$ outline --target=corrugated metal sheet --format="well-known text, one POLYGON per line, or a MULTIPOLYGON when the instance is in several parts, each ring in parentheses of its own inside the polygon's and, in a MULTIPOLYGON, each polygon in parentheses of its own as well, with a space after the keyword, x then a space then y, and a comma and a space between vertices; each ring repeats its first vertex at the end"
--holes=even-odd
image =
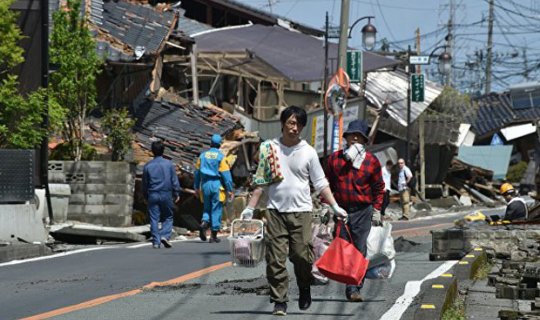
MULTIPOLYGON (((369 72, 366 81, 366 98, 373 104, 378 107, 382 106, 383 102, 388 99, 391 103, 387 109, 390 116, 400 123, 403 127, 407 125, 407 95, 409 83, 406 74, 400 71, 380 72, 369 72)), ((436 98, 441 94, 442 88, 432 82, 426 80, 425 85, 425 98, 424 102, 411 102, 411 115, 410 122, 413 123, 418 117, 431 103, 436 98)))

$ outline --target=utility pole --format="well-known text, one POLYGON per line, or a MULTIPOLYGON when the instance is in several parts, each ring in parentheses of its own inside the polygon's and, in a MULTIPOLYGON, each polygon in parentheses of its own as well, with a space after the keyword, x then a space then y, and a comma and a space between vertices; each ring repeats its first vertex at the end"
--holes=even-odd
POLYGON ((411 125, 410 121, 411 115, 411 90, 412 92, 411 83, 411 66, 409 62, 411 55, 411 46, 409 45, 408 47, 406 65, 406 70, 408 86, 407 97, 407 115, 406 120, 407 118, 406 139, 406 150, 405 159, 410 167, 411 166, 410 151, 411 129, 411 125))
MULTIPOLYGON (((42 127, 46 132, 42 140, 40 149, 41 174, 43 187, 45 188, 45 193, 48 210, 49 223, 53 225, 53 211, 48 180, 48 138, 49 116, 49 106, 48 92, 45 93, 44 102, 45 108, 42 123, 42 127)), ((40 0, 41 26, 41 86, 44 90, 48 88, 49 80, 49 0, 40 0)))
MULTIPOLYGON (((453 30, 455 18, 455 13, 456 9, 455 6, 455 2, 454 0, 450 0, 449 13, 449 19, 447 27, 448 31, 447 39, 447 51, 452 57, 453 55, 454 39, 453 34, 454 30, 453 30)), ((448 86, 452 86, 452 69, 450 69, 450 71, 446 76, 444 83, 448 86)))
POLYGON ((489 6, 488 29, 487 49, 486 66, 486 78, 485 93, 488 94, 491 92, 492 72, 492 61, 493 55, 492 51, 493 47, 493 33, 494 11, 494 0, 489 0, 489 6))
MULTIPOLYGON (((417 27, 416 32, 416 53, 417 55, 421 55, 421 46, 420 31, 419 27, 417 27)), ((417 74, 421 74, 421 65, 419 64, 417 65, 416 66, 416 72, 417 74)))
POLYGON ((525 79, 525 81, 529 81, 529 74, 527 54, 527 47, 524 47, 522 53, 523 51, 524 67, 524 73, 523 75, 525 79))
POLYGON ((346 65, 347 48, 348 40, 349 22, 350 0, 342 0, 341 5, 340 31, 339 45, 338 50, 338 68, 344 68, 346 65))
POLYGON ((323 152, 323 160, 326 165, 326 159, 328 155, 328 141, 327 143, 328 135, 328 112, 326 106, 325 96, 328 85, 328 78, 329 74, 328 65, 328 43, 329 21, 329 17, 328 12, 326 12, 325 23, 325 35, 324 44, 325 48, 324 57, 324 74, 322 95, 323 105, 324 110, 323 139, 324 139, 323 144, 324 151, 323 152))

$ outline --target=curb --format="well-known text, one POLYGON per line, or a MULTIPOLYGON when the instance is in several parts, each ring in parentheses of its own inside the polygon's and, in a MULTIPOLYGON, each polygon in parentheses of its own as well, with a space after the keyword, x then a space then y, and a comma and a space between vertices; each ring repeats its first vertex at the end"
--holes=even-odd
POLYGON ((457 295, 458 289, 458 282, 473 279, 478 270, 487 260, 487 256, 483 248, 474 248, 446 273, 434 279, 427 281, 422 284, 421 291, 416 300, 417 302, 409 307, 410 313, 415 320, 438 319, 442 319, 444 313, 453 305, 457 295))
POLYGON ((0 246, 0 263, 9 262, 9 261, 27 259, 41 256, 50 255, 52 252, 50 248, 43 244, 11 244, 6 246, 0 246))

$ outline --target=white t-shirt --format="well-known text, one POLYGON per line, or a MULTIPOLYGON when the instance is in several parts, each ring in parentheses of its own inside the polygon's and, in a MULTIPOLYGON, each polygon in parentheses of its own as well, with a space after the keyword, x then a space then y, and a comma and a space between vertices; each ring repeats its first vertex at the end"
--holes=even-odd
POLYGON ((272 141, 277 148, 280 168, 284 178, 281 182, 269 185, 267 189, 268 195, 268 208, 275 209, 280 212, 294 212, 311 211, 313 210, 309 181, 311 181, 316 191, 319 192, 329 185, 317 155, 315 149, 304 140, 292 147, 288 147, 282 144, 278 138, 272 141))
POLYGON ((386 168, 388 167, 384 166, 382 168, 382 177, 385 184, 385 188, 387 191, 391 191, 391 172, 386 168))
POLYGON ((412 177, 412 173, 410 169, 406 166, 404 166, 403 169, 400 170, 398 177, 398 191, 403 191, 407 189, 407 179, 411 177, 412 177))

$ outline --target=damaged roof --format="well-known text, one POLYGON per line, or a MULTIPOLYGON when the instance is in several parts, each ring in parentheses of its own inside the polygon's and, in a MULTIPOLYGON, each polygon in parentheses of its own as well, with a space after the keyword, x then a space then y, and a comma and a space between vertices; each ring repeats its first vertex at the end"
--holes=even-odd
POLYGON ((475 121, 473 121, 472 129, 480 138, 490 136, 501 129, 507 126, 517 124, 535 121, 540 119, 540 106, 530 108, 516 109, 518 110, 512 108, 512 103, 509 92, 502 93, 491 93, 475 99, 478 103, 478 110, 475 121))
POLYGON ((166 11, 160 12, 149 6, 122 1, 87 0, 86 4, 87 12, 89 19, 98 31, 97 37, 98 43, 98 54, 106 56, 109 61, 116 61, 121 60, 126 61, 137 60, 144 55, 154 55, 158 54, 176 23, 176 13, 171 11, 166 11))
MULTIPOLYGON (((377 108, 381 108, 383 104, 386 100, 390 101, 387 111, 389 115, 403 126, 407 126, 407 95, 409 83, 407 76, 404 72, 398 70, 392 71, 371 72, 367 74, 365 90, 365 95, 369 102, 377 108)), ((425 80, 424 102, 411 102, 411 111, 410 122, 413 123, 417 118, 442 92, 442 87, 430 81, 425 80)))
MULTIPOLYGON (((430 114, 424 114, 424 137, 426 145, 443 145, 458 146, 460 122, 450 115, 438 114, 434 115, 430 114)), ((378 130, 401 140, 406 141, 407 139, 407 128, 391 117, 383 118, 379 122, 378 130)), ((411 123, 411 143, 417 145, 419 142, 419 122, 418 120, 411 123)), ((368 115, 368 120, 372 126, 375 117, 372 115, 368 115)))
POLYGON ((147 100, 135 108, 136 125, 134 127, 137 142, 146 150, 151 150, 151 143, 157 139, 163 140, 166 147, 165 156, 171 159, 185 171, 192 173, 197 158, 201 152, 210 147, 210 139, 213 134, 219 134, 223 135, 238 125, 236 118, 226 112, 216 108, 204 107, 188 104, 179 104, 163 101, 153 101, 147 100))
MULTIPOLYGON (((248 65, 258 66, 261 74, 274 72, 287 80, 298 82, 321 81, 324 74, 324 52, 322 39, 295 31, 291 31, 279 26, 254 25, 220 28, 194 35, 199 55, 209 60, 212 54, 231 54, 246 54, 226 61, 230 68, 241 71, 248 65), (260 61, 264 62, 259 66, 260 61)), ((365 72, 387 67, 392 67, 399 64, 399 61, 364 51, 363 67, 365 72)), ((337 56, 338 46, 334 43, 329 43, 329 65, 332 66, 337 56)), ((218 61, 210 61, 216 64, 218 61)))

